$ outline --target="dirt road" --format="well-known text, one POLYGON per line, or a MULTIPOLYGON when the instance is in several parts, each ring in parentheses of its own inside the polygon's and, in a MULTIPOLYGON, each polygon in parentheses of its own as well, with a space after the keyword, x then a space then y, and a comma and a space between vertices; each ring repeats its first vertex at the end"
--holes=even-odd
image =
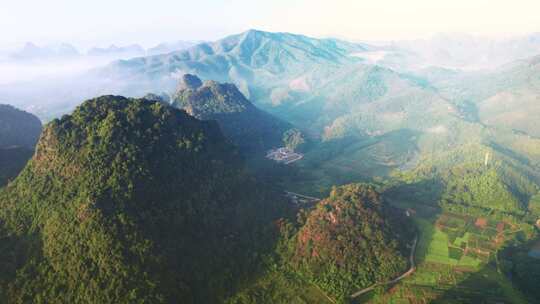
POLYGON ((414 258, 418 239, 418 235, 416 235, 413 241, 413 242, 409 258, 410 267, 409 270, 404 273, 398 277, 392 280, 386 282, 376 283, 371 286, 351 294, 350 298, 355 298, 360 296, 374 289, 379 286, 389 285, 394 284, 407 277, 411 275, 416 269, 414 258))

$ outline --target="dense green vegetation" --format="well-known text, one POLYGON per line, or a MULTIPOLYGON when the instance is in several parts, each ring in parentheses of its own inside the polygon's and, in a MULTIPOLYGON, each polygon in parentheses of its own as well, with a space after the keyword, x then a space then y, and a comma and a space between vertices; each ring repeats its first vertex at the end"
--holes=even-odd
POLYGON ((256 108, 244 96, 234 84, 223 84, 213 81, 201 82, 196 76, 187 74, 183 78, 180 86, 173 98, 173 106, 184 110, 196 118, 204 120, 216 120, 224 133, 245 155, 256 153, 262 154, 265 150, 282 145, 282 134, 289 129, 290 125, 256 108))
POLYGON ((121 97, 105 96, 84 102, 71 114, 51 122, 46 126, 35 155, 17 179, 0 192, 0 243, 1 249, 0 302, 19 303, 177 303, 208 303, 222 300, 248 281, 257 271, 262 257, 271 247, 275 234, 272 223, 286 207, 281 198, 248 175, 235 149, 227 143, 214 122, 202 122, 174 108, 146 100, 131 100, 121 97))
MULTIPOLYGON (((415 164, 411 168, 391 171, 388 178, 371 178, 380 184, 380 191, 391 204, 399 208, 412 210, 415 224, 421 235, 416 258, 420 265, 418 272, 394 288, 377 290, 362 298, 360 302, 388 303, 416 299, 446 303, 478 301, 483 298, 519 303, 534 302, 537 296, 529 289, 519 287, 518 274, 507 275, 501 271, 506 260, 497 257, 506 245, 525 242, 535 238, 533 225, 538 218, 538 174, 534 169, 537 163, 537 140, 510 134, 498 129, 491 142, 475 142, 474 137, 469 137, 470 143, 448 146, 431 154, 423 153, 415 157, 415 164), (484 283, 478 282, 481 277, 488 278, 484 283)), ((317 151, 307 151, 306 160, 294 166, 290 181, 299 189, 324 193, 322 185, 365 178, 359 170, 370 167, 373 158, 388 155, 388 162, 404 156, 405 142, 419 134, 399 132, 393 140, 389 135, 360 140, 351 138, 323 143, 317 151), (336 155, 350 166, 350 171, 330 171, 331 166, 339 165, 336 155), (395 145, 381 150, 381 141, 394 140, 395 145), (365 158, 359 159, 353 151, 360 151, 365 158)), ((539 263, 525 253, 516 255, 523 263, 539 263)), ((520 267, 521 276, 534 276, 534 272, 526 275, 520 267)), ((468 138, 460 134, 462 140, 468 138)), ((523 283, 530 278, 522 278, 523 283)))
POLYGON ((412 228, 403 220, 404 214, 387 206, 373 186, 360 184, 352 184, 333 189, 328 198, 318 203, 314 210, 304 214, 300 213, 298 220, 301 225, 297 232, 289 225, 283 225, 285 239, 290 238, 281 247, 283 258, 301 277, 320 288, 332 298, 342 301, 347 300, 352 293, 378 282, 382 282, 396 277, 407 269, 407 260, 408 250, 405 245, 414 238, 412 228))
POLYGON ((76 303, 113 302, 117 303, 148 302, 228 302, 232 303, 279 302, 345 301, 352 292, 380 281, 392 278, 407 268, 405 243, 412 238, 412 231, 401 220, 404 214, 385 205, 372 185, 351 185, 334 189, 328 198, 317 204, 314 210, 302 209, 296 218, 283 197, 253 178, 245 169, 241 157, 225 139, 214 122, 200 121, 159 101, 106 96, 85 102, 72 113, 49 123, 45 129, 34 156, 18 178, 0 193, 1 300, 15 303, 71 302, 76 303), (303 297, 297 294, 304 290, 311 295, 303 297))
POLYGON ((532 215, 540 218, 540 193, 538 193, 531 197, 531 198, 528 203, 528 209, 532 215))
POLYGON ((421 192, 420 196, 410 195, 396 195, 391 188, 383 193, 391 199, 392 205, 410 210, 420 236, 416 254, 417 270, 413 275, 387 290, 372 295, 364 300, 373 303, 396 303, 419 300, 429 303, 489 303, 493 302, 516 303, 534 303, 536 298, 529 292, 521 292, 515 281, 515 276, 509 276, 503 271, 509 264, 508 259, 501 255, 509 244, 521 244, 536 236, 533 227, 525 221, 525 217, 515 216, 496 210, 479 212, 471 206, 464 212, 455 213, 442 211, 437 205, 430 201, 441 189, 441 184, 433 183, 420 183, 406 185, 407 192, 413 193, 417 191, 421 192), (434 191, 425 191, 431 187, 434 191))
POLYGON ((311 303, 326 304, 336 303, 334 299, 330 298, 317 286, 308 282, 293 271, 285 267, 276 267, 271 268, 250 287, 238 293, 229 299, 226 303, 230 304, 273 303, 307 304, 311 303))
POLYGON ((393 279, 408 269, 409 244, 414 236, 414 229, 402 211, 389 206, 371 184, 351 184, 345 186, 334 188, 328 198, 318 202, 315 206, 300 209, 295 220, 291 218, 280 220, 279 224, 281 237, 277 245, 275 257, 267 261, 266 272, 252 285, 229 299, 229 303, 348 303, 352 293, 377 283, 393 279))
POLYGON ((446 210, 461 213, 486 214, 495 210, 514 215, 523 215, 527 212, 529 201, 538 191, 538 175, 516 160, 485 146, 477 145, 462 146, 457 149, 449 151, 438 158, 423 159, 421 165, 412 170, 395 174, 398 186, 389 192, 395 191, 395 197, 407 198, 413 200, 435 203, 446 210))
POLYGON ((393 175, 394 180, 387 180, 383 182, 384 194, 396 207, 414 209, 415 223, 421 234, 417 255, 419 266, 416 274, 385 293, 375 294, 370 302, 377 303, 397 302, 415 298, 434 303, 460 303, 500 301, 511 303, 535 302, 538 298, 530 288, 520 287, 520 276, 532 276, 521 281, 525 282, 534 277, 534 271, 526 274, 523 268, 504 272, 503 269, 519 264, 513 258, 523 263, 539 263, 525 253, 517 253, 514 247, 528 242, 536 237, 534 222, 536 218, 533 211, 538 191, 538 176, 530 167, 535 154, 519 154, 514 150, 503 150, 497 145, 488 146, 474 144, 461 146, 451 150, 421 159, 417 168, 393 175), (510 254, 501 255, 502 251, 510 254))
MULTIPOLYGON (((168 97, 149 93, 144 98, 155 102, 108 97, 87 102, 72 115, 50 123, 35 157, 21 175, 0 194, 0 270, 0 298, 15 302, 134 302, 164 302, 303 303, 346 301, 351 292, 397 275, 406 268, 407 247, 413 233, 401 219, 406 210, 420 235, 417 256, 418 272, 387 290, 381 287, 360 300, 380 303, 405 302, 537 302, 538 259, 529 253, 537 235, 536 221, 540 218, 540 143, 538 127, 538 56, 483 74, 434 67, 413 72, 389 68, 403 63, 396 53, 372 66, 362 59, 362 53, 380 50, 367 45, 281 33, 250 31, 212 43, 203 43, 191 49, 158 56, 116 62, 100 72, 137 81, 115 89, 139 96, 148 91, 173 93, 172 71, 185 71, 232 84, 200 80, 197 76, 185 74, 173 95, 172 104, 205 123, 167 107, 168 97), (303 152, 303 159, 287 166, 260 159, 266 149, 283 145, 303 152), (329 197, 314 207, 300 204, 296 215, 273 189, 329 197), (219 129, 249 160, 249 172, 219 129), (256 108, 247 98, 270 113, 295 124, 296 128, 256 108), (377 189, 365 185, 333 186, 361 182, 377 183, 377 189), (267 183, 253 179, 250 172, 267 183)), ((13 178, 26 161, 14 162, 0 158, 0 179, 13 178)), ((2 151, 24 159, 32 152, 2 151)), ((0 142, 5 129, 0 123, 0 142)))

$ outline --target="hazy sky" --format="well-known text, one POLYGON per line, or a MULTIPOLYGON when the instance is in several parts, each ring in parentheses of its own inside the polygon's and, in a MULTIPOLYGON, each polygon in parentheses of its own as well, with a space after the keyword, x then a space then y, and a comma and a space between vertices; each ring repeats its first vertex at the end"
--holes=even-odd
POLYGON ((372 40, 408 39, 425 37, 438 32, 464 32, 489 35, 508 34, 520 34, 540 31, 540 0, 324 0, 188 0, 0 0, 0 46, 5 47, 32 41, 41 44, 60 42, 71 42, 81 47, 89 47, 95 45, 138 43, 149 46, 162 41, 185 40, 211 40, 252 28, 273 31, 285 31, 317 36, 337 36, 351 39, 372 40))

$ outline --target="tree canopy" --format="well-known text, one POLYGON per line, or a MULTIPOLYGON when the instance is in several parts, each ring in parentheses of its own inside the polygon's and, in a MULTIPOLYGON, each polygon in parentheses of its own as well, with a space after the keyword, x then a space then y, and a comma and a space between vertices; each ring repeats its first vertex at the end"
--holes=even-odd
POLYGON ((170 303, 206 303, 220 301, 244 283, 258 266, 274 235, 272 222, 285 204, 279 202, 279 196, 261 185, 247 173, 237 152, 224 138, 215 122, 200 121, 181 111, 154 101, 113 96, 105 96, 83 102, 72 114, 52 121, 46 126, 34 156, 17 179, 0 192, 0 302, 19 303, 170 303))

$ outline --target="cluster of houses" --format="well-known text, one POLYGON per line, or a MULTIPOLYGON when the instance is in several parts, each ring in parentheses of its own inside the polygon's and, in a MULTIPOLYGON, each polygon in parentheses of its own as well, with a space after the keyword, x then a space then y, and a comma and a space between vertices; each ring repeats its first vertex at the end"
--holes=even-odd
POLYGON ((279 163, 289 164, 294 162, 303 158, 302 154, 298 153, 291 149, 286 147, 280 147, 282 148, 273 149, 268 151, 266 157, 279 163))

